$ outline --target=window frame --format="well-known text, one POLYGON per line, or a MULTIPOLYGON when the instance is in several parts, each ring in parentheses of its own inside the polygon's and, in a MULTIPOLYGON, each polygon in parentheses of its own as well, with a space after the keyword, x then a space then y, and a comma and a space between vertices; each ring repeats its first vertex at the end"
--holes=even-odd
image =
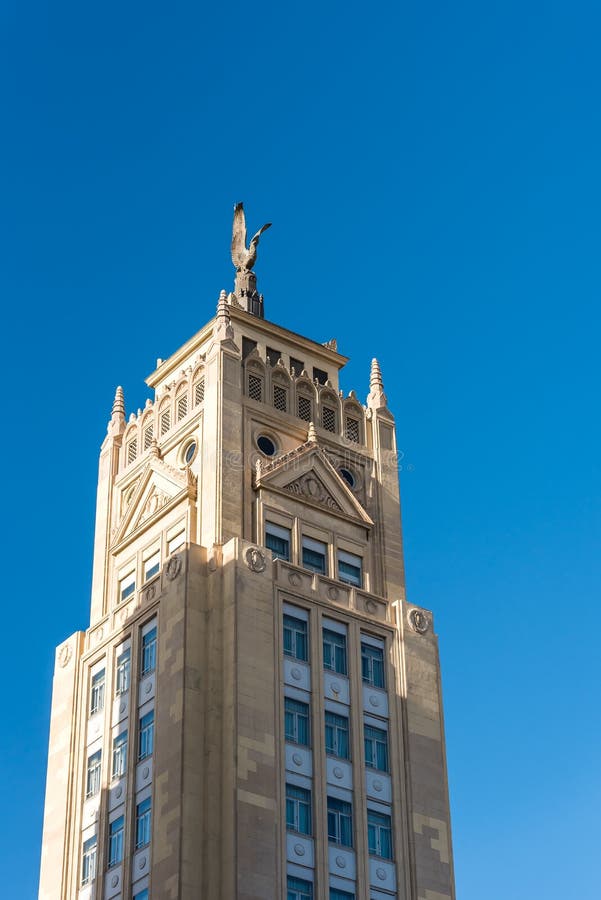
POLYGON ((386 690, 386 678, 385 665, 384 648, 367 642, 361 639, 361 670, 363 683, 367 684, 376 689, 386 690), (381 684, 377 683, 378 679, 374 674, 374 663, 377 653, 379 657, 377 661, 381 663, 381 684))
POLYGON ((292 538, 292 533, 291 529, 270 521, 265 521, 265 547, 271 550, 274 559, 281 559, 289 563, 291 558, 292 538), (280 553, 278 549, 268 545, 268 536, 276 541, 278 540, 287 543, 287 556, 280 553))
POLYGON ((108 833, 107 864, 107 869, 113 869, 123 861, 125 820, 124 814, 109 822, 108 833), (120 826, 115 828, 116 825, 120 826))
POLYGON ((367 826, 368 852, 370 856, 390 861, 394 860, 394 849, 392 825, 392 816, 367 807, 367 826))
POLYGON ((350 586, 362 589, 364 581, 363 562, 363 557, 357 554, 351 553, 342 549, 338 549, 337 554, 337 576, 339 581, 350 586), (341 571, 341 564, 351 569, 355 569, 358 574, 354 581, 352 576, 341 571))
POLYGON ((328 842, 345 847, 353 848, 353 811, 352 802, 335 797, 328 794, 326 807, 327 809, 327 820, 328 842), (348 829, 348 843, 342 839, 346 836, 343 832, 348 829), (330 828, 333 822, 334 827, 330 828))
POLYGON ((312 793, 310 789, 286 782, 286 831, 307 836, 312 836, 313 832, 312 827, 312 793), (304 828, 302 820, 305 816, 304 828), (292 810, 292 816, 288 815, 292 810), (298 792, 296 797, 294 792, 298 792))
POLYGON ((138 762, 139 762, 152 756, 154 749, 154 738, 155 710, 153 709, 139 717, 138 730, 138 762))
POLYGON ((123 777, 127 774, 127 765, 128 745, 129 741, 128 736, 128 729, 126 728, 114 737, 112 741, 111 756, 111 781, 115 781, 123 777), (116 765, 116 760, 119 763, 116 765))
POLYGON ((322 657, 324 670, 348 677, 347 638, 346 634, 327 627, 325 624, 322 629, 322 657))
POLYGON ((329 566, 328 563, 329 547, 328 543, 318 540, 307 535, 303 534, 301 538, 301 561, 302 567, 324 577, 328 577, 329 566), (315 565, 309 563, 306 553, 322 557, 324 566, 323 571, 315 565), (323 547, 323 552, 319 549, 323 547))
POLYGON ((385 773, 389 773, 389 752, 388 731, 378 727, 368 722, 364 722, 364 742, 365 766, 371 770, 385 773), (382 754, 384 758, 384 768, 380 765, 382 758, 380 751, 383 747, 382 754), (368 729, 372 732, 376 732, 379 734, 368 734, 368 729), (368 753, 368 745, 371 747, 368 753), (380 738, 383 734, 384 739, 380 738))
POLYGON ((283 617, 283 648, 284 656, 288 658, 307 663, 309 656, 309 634, 308 621, 299 617, 293 616, 295 615, 284 610, 283 617), (286 634, 288 630, 290 632, 292 639, 289 643, 291 652, 287 652, 287 645, 286 634), (298 651, 299 635, 304 639, 304 645, 300 655, 298 651), (302 627, 298 628, 291 625, 291 622, 300 623, 302 627))
POLYGON ((333 711, 326 708, 324 712, 324 718, 325 750, 327 755, 345 760, 350 760, 350 722, 349 717, 333 711), (341 753, 341 735, 344 735, 344 739, 346 748, 346 753, 341 753), (331 731, 331 741, 328 740, 328 731, 331 731), (328 717, 336 721, 328 721, 328 717))
POLYGON ((95 834, 89 838, 82 842, 81 869, 81 887, 91 883, 96 879, 97 869, 97 864, 98 836, 95 834))
POLYGON ((284 696, 284 727, 285 741, 300 746, 311 748, 311 712, 309 704, 291 697, 284 696), (293 727, 288 730, 288 717, 292 717, 291 719, 293 727), (302 733, 304 727, 306 734, 306 741, 302 739, 302 733), (303 722, 304 719, 303 727, 299 728, 299 722, 303 722))
POLYGON ((117 655, 115 665, 115 696, 121 696, 129 691, 131 680, 131 647, 126 647, 117 655))
POLYGON ((135 821, 135 849, 136 851, 149 845, 151 840, 152 812, 152 801, 150 796, 136 804, 135 821))
POLYGON ((102 748, 88 755, 86 763, 86 781, 85 800, 89 799, 95 796, 99 793, 101 786, 102 762, 102 748))
POLYGON ((92 674, 90 684, 90 693, 89 716, 93 716, 103 712, 105 703, 106 673, 105 667, 92 674))
POLYGON ((144 677, 156 671, 157 660, 158 631, 156 623, 152 628, 149 629, 142 635, 140 661, 140 677, 144 677))

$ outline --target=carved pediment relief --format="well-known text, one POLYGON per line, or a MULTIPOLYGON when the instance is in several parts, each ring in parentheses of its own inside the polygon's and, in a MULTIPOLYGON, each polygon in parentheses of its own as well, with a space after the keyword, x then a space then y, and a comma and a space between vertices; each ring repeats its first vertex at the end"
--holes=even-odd
POLYGON ((353 494, 317 444, 313 442, 307 442, 295 450, 269 463, 257 466, 255 486, 258 490, 279 492, 287 495, 291 495, 300 501, 324 508, 333 514, 359 521, 364 526, 370 527, 374 524, 366 511, 353 494))
POLYGON ((131 492, 131 486, 127 490, 127 504, 123 504, 123 512, 120 521, 116 523, 111 534, 111 544, 116 544, 143 525, 172 501, 188 498, 196 499, 196 479, 188 468, 182 471, 171 466, 156 458, 152 458, 131 492))

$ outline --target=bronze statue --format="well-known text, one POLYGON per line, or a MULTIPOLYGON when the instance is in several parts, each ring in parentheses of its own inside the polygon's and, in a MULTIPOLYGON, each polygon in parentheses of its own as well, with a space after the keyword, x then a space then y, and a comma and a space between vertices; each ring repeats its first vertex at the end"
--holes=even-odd
POLYGON ((234 213, 231 250, 232 261, 236 269, 235 292, 235 298, 248 311, 263 318, 263 297, 256 291, 256 277, 252 269, 256 260, 258 243, 262 233, 271 226, 271 223, 264 224, 252 238, 247 249, 246 244, 246 238, 247 234, 243 203, 237 203, 234 208, 234 213))

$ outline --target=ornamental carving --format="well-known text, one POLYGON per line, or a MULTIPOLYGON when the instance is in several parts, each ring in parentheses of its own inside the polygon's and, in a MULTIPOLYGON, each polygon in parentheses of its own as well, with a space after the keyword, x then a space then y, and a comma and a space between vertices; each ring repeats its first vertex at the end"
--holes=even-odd
POLYGON ((182 561, 181 556, 177 555, 173 555, 169 560, 166 566, 165 571, 166 577, 170 580, 174 580, 180 574, 182 566, 182 561))
POLYGON ((289 583, 293 586, 297 586, 301 584, 302 579, 300 574, 296 572, 289 572, 288 577, 289 583))
POLYGON ((320 480, 312 473, 307 473, 286 486, 286 490, 293 495, 300 496, 333 510, 341 512, 341 508, 324 486, 320 480))
POLYGON ((421 610, 414 608, 409 611, 408 616, 409 624, 414 631, 420 634, 425 634, 428 630, 430 626, 430 621, 427 615, 421 610))
POLYGON ((258 548, 254 547, 247 549, 245 556, 246 564, 251 571, 259 573, 264 571, 267 565, 265 556, 263 554, 258 548))
POLYGON ((61 646, 58 653, 58 661, 61 668, 65 668, 69 662, 72 656, 72 648, 68 643, 61 646))
POLYGON ((137 525, 141 524, 161 508, 168 503, 171 498, 164 493, 156 490, 154 490, 149 496, 143 507, 137 525))

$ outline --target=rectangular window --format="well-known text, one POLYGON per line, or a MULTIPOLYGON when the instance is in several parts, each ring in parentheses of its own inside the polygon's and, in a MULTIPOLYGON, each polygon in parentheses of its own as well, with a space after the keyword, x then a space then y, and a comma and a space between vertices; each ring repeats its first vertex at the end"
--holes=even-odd
POLYGON ((286 697, 285 700, 285 740, 308 747, 310 744, 310 713, 308 704, 286 697))
POLYGON ((119 581, 119 603, 123 602, 131 596, 132 596, 135 591, 136 586, 135 579, 135 572, 132 571, 119 581))
POLYGON ((358 420, 347 416, 345 419, 345 437, 349 442, 360 443, 360 425, 358 420))
POLYGON ((359 587, 362 587, 362 558, 356 555, 348 553, 344 551, 338 551, 338 579, 345 583, 359 587))
POLYGON ((375 856, 390 860, 393 858, 392 849, 392 832, 391 817, 368 809, 368 846, 369 854, 375 856))
POLYGON ((248 374, 248 396, 252 399, 261 402, 262 400, 262 378, 252 374, 248 374))
POLYGON ((311 822, 311 795, 309 790, 286 783, 286 824, 287 830, 297 832, 301 834, 309 835, 312 833, 311 822))
POLYGON ((91 684, 90 703, 90 715, 91 715, 101 712, 104 708, 105 680, 105 670, 103 669, 92 676, 91 684))
POLYGON ((303 567, 320 574, 327 574, 327 546, 324 542, 317 541, 307 537, 302 537, 302 563, 303 567))
POLYGON ((289 875, 287 877, 287 900, 313 900, 313 887, 312 883, 306 880, 289 875))
POLYGON ((109 824, 108 864, 106 868, 111 868, 119 864, 123 858, 124 817, 121 816, 109 824))
POLYGON ((316 367, 313 367, 313 380, 318 382, 320 385, 324 385, 328 379, 328 374, 327 372, 316 367))
POLYGON ((128 442, 127 449, 127 463, 129 464, 133 462, 136 458, 137 454, 137 439, 135 438, 128 442))
POLYGON ((326 710, 325 715, 325 733, 326 753, 343 759, 349 759, 349 722, 348 718, 326 710))
POLYGON ((328 838, 330 842, 345 846, 352 847, 352 808, 351 803, 333 797, 327 796, 327 803, 328 838))
POLYGON ((385 730, 365 724, 364 729, 365 759, 366 767, 376 769, 384 772, 388 772, 388 735, 385 730))
POLYGON ((158 551, 145 561, 144 566, 144 581, 146 582, 157 574, 160 569, 160 551, 158 551))
POLYGON ((83 843, 82 854, 81 885, 85 885, 89 884, 96 878, 97 846, 97 838, 95 835, 83 843))
POLYGON ((141 674, 143 677, 156 669, 157 630, 156 626, 144 634, 142 638, 141 674))
POLYGON ((347 675, 346 635, 324 628, 323 631, 323 664, 325 669, 344 675, 347 675))
POLYGON ((161 413, 160 418, 160 431, 161 437, 168 432, 170 428, 170 410, 168 409, 161 413))
POLYGON ((287 389, 279 385, 273 385, 273 406, 279 411, 286 412, 288 407, 287 396, 287 389))
POLYGON ((153 423, 150 423, 144 430, 143 445, 143 449, 145 450, 149 449, 153 441, 154 433, 153 423))
POLYGON ((116 665, 116 671, 115 694, 118 696, 125 693, 129 690, 130 682, 130 661, 131 653, 130 648, 126 648, 117 658, 116 665))
POLYGON ((335 434, 336 430, 336 410, 330 407, 324 406, 322 408, 322 425, 324 429, 335 434))
POLYGON ((194 401, 195 405, 199 405, 204 402, 205 390, 205 380, 203 376, 195 383, 194 388, 194 401))
POLYGON ((137 893, 133 896, 133 900, 149 900, 149 893, 148 889, 144 889, 137 893))
POLYGON ((298 418, 308 422, 312 421, 312 401, 310 397, 300 394, 297 397, 297 412, 298 418))
POLYGON ((257 342, 253 340, 243 336, 242 341, 242 355, 243 361, 257 346, 257 342))
POLYGON ((147 798, 137 805, 136 810, 136 827, 135 850, 139 849, 149 844, 151 836, 151 799, 147 798))
POLYGON ((112 779, 115 780, 126 775, 127 757, 128 733, 126 729, 115 738, 114 737, 112 751, 112 779))
POLYGON ((188 401, 187 394, 183 394, 177 398, 177 417, 178 421, 182 419, 187 415, 188 407, 188 401))
POLYGON ((265 530, 265 546, 273 552, 274 559, 278 558, 286 561, 290 560, 291 533, 289 529, 274 524, 266 521, 265 530))
POLYGON ((101 749, 90 756, 87 761, 86 788, 86 799, 94 796, 99 792, 101 780, 101 749))
POLYGON ((362 643, 361 648, 362 672, 362 678, 364 682, 370 684, 375 687, 381 688, 385 688, 384 669, 384 657, 382 648, 362 643))
POLYGON ((180 532, 171 538, 168 543, 168 555, 172 554, 184 544, 186 540, 186 535, 185 529, 180 532))
POLYGON ((290 360, 290 369, 295 377, 299 377, 304 369, 304 361, 291 357, 290 360))
POLYGON ((269 362, 272 367, 276 366, 281 356, 281 352, 282 351, 268 347, 266 349, 266 356, 269 362))
POLYGON ((139 729, 138 754, 138 759, 142 760, 151 756, 153 752, 154 734, 154 710, 152 710, 140 718, 139 729))
POLYGON ((283 620, 283 633, 284 655, 302 661, 307 661, 308 655, 307 622, 290 615, 284 613, 283 620))
POLYGON ((355 900, 355 894, 340 889, 334 888, 329 888, 329 900, 355 900))

